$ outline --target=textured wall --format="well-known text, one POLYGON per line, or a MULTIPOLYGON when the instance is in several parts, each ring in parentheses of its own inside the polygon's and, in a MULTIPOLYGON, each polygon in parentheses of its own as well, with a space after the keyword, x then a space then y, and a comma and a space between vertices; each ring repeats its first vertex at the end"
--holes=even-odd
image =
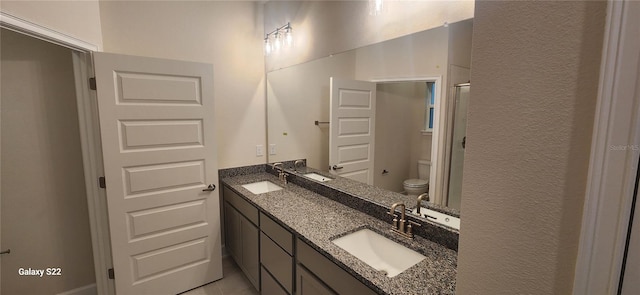
POLYGON ((216 128, 218 140, 218 168, 225 168, 265 163, 266 156, 256 157, 256 144, 265 144, 266 138, 264 67, 262 40, 262 5, 247 1, 101 1, 100 8, 105 51, 124 54, 210 63, 214 66, 214 89, 216 128))
POLYGON ((98 0, 68 1, 58 1, 54 0, 46 1, 20 0, 2 0, 0 4, 1 11, 31 22, 63 33, 99 47, 99 49, 102 45, 102 37, 100 19, 99 4, 98 0))
POLYGON ((3 29, 1 35, 1 83, 2 143, 1 166, 2 182, 1 186, 2 249, 11 248, 11 254, 2 256, 2 294, 54 294, 95 283, 91 242, 76 103, 76 97, 71 55, 68 49, 3 29), (60 266, 63 275, 38 277, 19 276, 17 271, 20 267, 39 269, 60 266))
POLYGON ((571 294, 578 245, 596 99, 606 6, 606 2, 525 2, 481 1, 476 3, 474 23, 470 104, 468 117, 467 146, 464 165, 461 232, 459 249, 457 294, 571 294))

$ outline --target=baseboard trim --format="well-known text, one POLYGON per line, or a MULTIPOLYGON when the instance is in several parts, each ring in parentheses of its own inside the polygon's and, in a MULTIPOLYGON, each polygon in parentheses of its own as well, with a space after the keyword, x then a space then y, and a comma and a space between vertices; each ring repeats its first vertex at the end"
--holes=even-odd
POLYGON ((94 284, 88 285, 74 289, 60 293, 56 294, 59 295, 97 295, 97 288, 95 282, 94 284))

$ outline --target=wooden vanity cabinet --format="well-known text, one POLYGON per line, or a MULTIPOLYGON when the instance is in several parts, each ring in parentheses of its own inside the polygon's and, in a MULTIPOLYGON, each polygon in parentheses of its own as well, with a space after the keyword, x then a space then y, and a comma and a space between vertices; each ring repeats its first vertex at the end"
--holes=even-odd
POLYGON ((331 261, 300 239, 296 240, 296 257, 298 262, 297 269, 296 294, 301 295, 330 294, 344 294, 373 295, 377 293, 372 290, 343 269, 331 261))
POLYGON ((262 294, 294 294, 294 244, 294 235, 262 212, 260 214, 260 259, 262 267, 263 280, 261 284, 262 288, 262 294))
POLYGON ((226 249, 257 290, 261 290, 261 294, 270 295, 320 295, 343 294, 372 295, 377 294, 346 271, 314 249, 278 223, 252 205, 225 185, 223 189, 226 249))
POLYGON ((258 209, 243 199, 234 192, 225 186, 223 190, 224 206, 225 240, 227 250, 256 289, 260 290, 259 236, 260 232, 258 226, 258 209))

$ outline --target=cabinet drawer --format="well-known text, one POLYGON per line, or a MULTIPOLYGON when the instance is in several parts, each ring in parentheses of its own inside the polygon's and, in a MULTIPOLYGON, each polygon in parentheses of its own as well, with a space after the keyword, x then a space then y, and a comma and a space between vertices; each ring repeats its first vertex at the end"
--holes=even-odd
POLYGON ((261 294, 276 295, 288 295, 288 294, 265 269, 263 266, 261 269, 261 294))
POLYGON ((242 214, 246 217, 253 223, 257 225, 259 216, 258 213, 258 209, 245 200, 230 189, 226 186, 224 186, 223 195, 224 200, 229 203, 234 207, 242 214))
POLYGON ((321 281, 308 271, 305 267, 300 264, 298 264, 296 268, 296 295, 335 295, 336 293, 334 292, 321 281))
POLYGON ((289 231, 278 224, 266 215, 260 211, 260 229, 268 236, 277 244, 282 248, 290 255, 294 255, 293 250, 293 235, 289 231))
POLYGON ((324 256, 299 239, 297 239, 296 257, 300 263, 332 289, 336 291, 339 294, 357 294, 362 295, 369 294, 374 295, 376 293, 354 277, 324 256))
POLYGON ((267 236, 261 232, 260 237, 260 260, 263 267, 267 269, 280 284, 284 287, 287 292, 292 293, 293 285, 293 258, 285 251, 281 248, 267 236))

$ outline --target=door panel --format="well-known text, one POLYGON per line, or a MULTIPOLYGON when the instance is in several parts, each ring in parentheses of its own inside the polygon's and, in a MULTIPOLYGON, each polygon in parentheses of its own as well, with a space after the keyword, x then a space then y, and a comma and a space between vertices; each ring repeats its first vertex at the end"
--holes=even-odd
POLYGON ((175 294, 222 278, 218 191, 208 192, 202 191, 209 184, 218 184, 213 113, 212 65, 98 53, 94 57, 101 133, 107 185, 106 189, 116 288, 117 294, 175 294))
POLYGON ((330 142, 330 166, 335 168, 330 171, 335 174, 369 184, 373 184, 373 163, 375 135, 375 117, 376 87, 375 83, 368 82, 337 79, 332 77, 330 81, 331 95, 330 109, 331 113, 330 142))
POLYGON ((132 212, 128 214, 129 220, 128 219, 130 238, 133 239, 147 235, 170 230, 181 229, 185 227, 206 226, 206 202, 203 200, 196 200, 196 201, 180 204, 132 212))
POLYGON ((114 74, 118 81, 117 86, 118 94, 117 98, 119 103, 123 103, 162 104, 185 105, 193 104, 201 106, 202 102, 200 88, 200 81, 199 77, 183 77, 179 75, 169 75, 165 76, 160 73, 128 73, 124 71, 120 71, 114 74))
POLYGON ((202 120, 156 120, 152 121, 121 121, 119 128, 121 147, 122 151, 134 151, 142 149, 169 149, 179 147, 202 147, 204 138, 202 120))

